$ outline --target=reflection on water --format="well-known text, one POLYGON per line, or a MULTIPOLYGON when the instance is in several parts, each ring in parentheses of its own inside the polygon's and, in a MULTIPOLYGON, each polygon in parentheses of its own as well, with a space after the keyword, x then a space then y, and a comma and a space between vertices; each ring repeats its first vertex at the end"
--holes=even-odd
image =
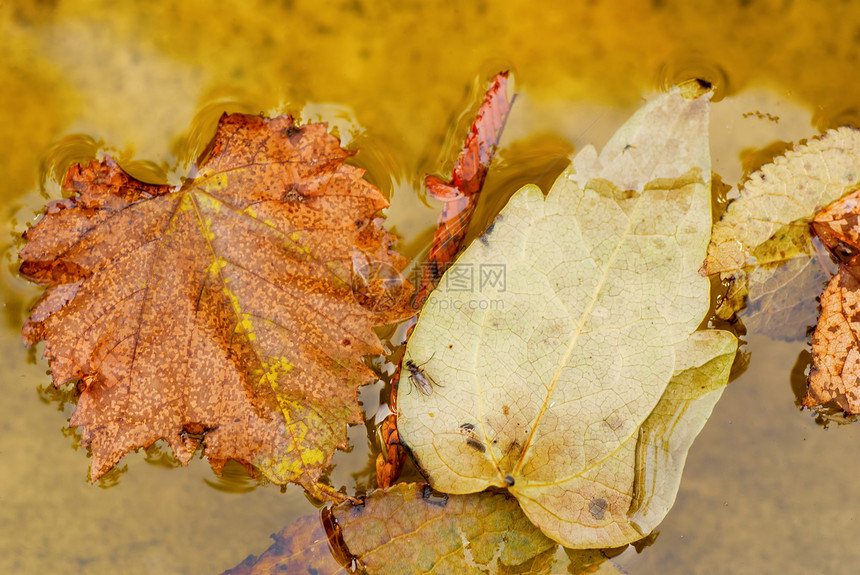
POLYGON ((777 157, 788 151, 794 147, 794 142, 789 142, 778 140, 772 142, 765 146, 760 148, 749 148, 741 150, 740 154, 740 160, 743 170, 743 180, 748 179, 751 174, 759 170, 766 164, 770 163, 777 157))
POLYGON ((711 60, 705 55, 689 51, 685 49, 679 51, 658 67, 655 81, 655 85, 664 90, 687 81, 696 79, 703 80, 709 83, 713 90, 712 103, 718 102, 732 92, 727 71, 716 60, 711 60))
MULTIPOLYGON (((128 464, 121 463, 116 465, 100 477, 95 483, 100 489, 107 490, 113 488, 119 485, 122 477, 128 472, 128 464)), ((88 483, 92 481, 90 476, 88 475, 87 479, 88 483)))
POLYGON ((146 463, 156 466, 168 469, 172 469, 182 466, 182 464, 167 445, 162 442, 158 442, 144 449, 146 463))
POLYGON ((55 199, 59 196, 59 187, 62 183, 69 168, 75 164, 84 164, 97 158, 97 154, 104 146, 104 142, 95 140, 92 136, 81 134, 69 134, 61 138, 45 151, 40 166, 40 186, 42 195, 46 200, 55 199))
POLYGON ((356 155, 348 159, 346 162, 365 170, 364 178, 379 189, 390 202, 394 201, 394 189, 403 188, 403 182, 417 189, 418 181, 418 175, 412 176, 404 173, 391 146, 386 142, 363 131, 355 134, 352 139, 350 149, 358 150, 356 155))
MULTIPOLYGON (((229 96, 222 96, 201 102, 187 130, 174 138, 170 148, 177 159, 177 171, 188 171, 198 160, 214 136, 219 120, 223 114, 238 113, 254 114, 261 111, 250 101, 241 101, 229 96)), ((193 177, 193 174, 179 173, 180 178, 193 177)))
POLYGON ((829 129, 837 128, 841 126, 851 126, 856 128, 860 128, 860 109, 855 105, 844 107, 844 102, 838 102, 828 106, 819 106, 813 116, 813 122, 818 131, 823 132, 829 129))
MULTIPOLYGON (((47 383, 39 385, 37 389, 39 398, 44 404, 49 405, 54 404, 58 411, 64 412, 68 408, 73 408, 77 401, 79 395, 73 382, 56 388, 52 383, 47 383)), ((36 345, 31 348, 35 351, 36 345)))
POLYGON ((249 493, 253 491, 260 485, 269 483, 263 479, 254 478, 248 473, 247 469, 237 462, 230 460, 224 467, 220 475, 214 475, 210 478, 203 478, 206 485, 221 492, 235 494, 249 493))

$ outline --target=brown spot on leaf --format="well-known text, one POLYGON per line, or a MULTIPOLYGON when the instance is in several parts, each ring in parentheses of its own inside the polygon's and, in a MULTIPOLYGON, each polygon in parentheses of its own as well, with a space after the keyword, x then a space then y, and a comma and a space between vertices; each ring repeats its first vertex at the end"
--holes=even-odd
POLYGON ((593 518, 597 520, 602 520, 608 507, 608 503, 606 499, 602 498, 595 498, 590 501, 589 506, 589 511, 593 518))

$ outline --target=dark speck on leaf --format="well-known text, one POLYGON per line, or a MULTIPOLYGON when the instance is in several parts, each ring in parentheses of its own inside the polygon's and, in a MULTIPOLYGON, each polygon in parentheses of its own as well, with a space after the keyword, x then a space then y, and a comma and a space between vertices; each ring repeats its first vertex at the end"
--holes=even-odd
POLYGON ((430 504, 442 507, 446 507, 448 500, 448 495, 443 493, 438 492, 432 489, 429 485, 424 485, 422 492, 422 498, 430 504))
POLYGON ((591 514, 595 519, 600 520, 604 518, 606 510, 608 507, 608 502, 603 498, 593 498, 589 504, 589 510, 591 514))
POLYGON ((301 129, 297 126, 291 125, 281 130, 283 135, 288 138, 292 136, 301 132, 301 129))
POLYGON ((483 443, 477 440, 470 438, 468 438, 466 442, 468 446, 482 453, 486 452, 486 448, 483 443))
POLYGON ((461 424, 460 428, 466 430, 473 430, 474 428, 474 424, 470 423, 465 423, 461 424))
POLYGON ((489 246, 489 237, 492 233, 496 224, 496 222, 500 220, 502 216, 498 216, 494 221, 490 223, 479 239, 485 246, 489 246))
POLYGON ((514 486, 515 484, 515 479, 510 475, 506 475, 505 480, 506 484, 509 486, 514 486))
POLYGON ((284 201, 288 202, 292 202, 305 203, 306 199, 295 187, 291 187, 291 188, 287 190, 283 199, 284 201))

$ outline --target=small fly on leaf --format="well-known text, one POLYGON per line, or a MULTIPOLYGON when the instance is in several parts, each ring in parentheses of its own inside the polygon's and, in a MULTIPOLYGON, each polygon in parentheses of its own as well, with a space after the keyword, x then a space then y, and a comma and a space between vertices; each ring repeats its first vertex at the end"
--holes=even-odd
POLYGON ((405 365, 409 373, 409 378, 413 385, 419 389, 424 395, 429 396, 433 394, 432 386, 437 385, 435 381, 423 371, 423 367, 432 357, 418 366, 412 359, 406 360, 405 365))

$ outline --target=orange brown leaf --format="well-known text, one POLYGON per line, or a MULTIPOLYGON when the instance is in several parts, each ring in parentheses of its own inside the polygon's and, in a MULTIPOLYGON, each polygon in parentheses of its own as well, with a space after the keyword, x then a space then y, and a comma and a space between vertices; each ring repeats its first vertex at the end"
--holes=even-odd
POLYGON ((821 314, 812 339, 814 366, 810 373, 808 391, 802 402, 805 407, 814 407, 833 400, 848 414, 860 414, 860 318, 860 282, 847 267, 842 266, 839 273, 833 277, 821 297, 821 314))
POLYGON ((860 251, 860 189, 832 203, 816 214, 811 224, 812 230, 837 259, 847 262, 860 251))
POLYGON ((343 497, 317 482, 336 448, 346 447, 346 424, 361 422, 356 388, 375 378, 360 357, 384 351, 371 327, 403 316, 408 293, 388 298, 392 290, 408 291, 408 284, 394 284, 405 260, 390 250, 392 238, 378 226, 378 212, 389 204, 379 191, 362 178, 363 171, 343 162, 349 155, 321 123, 297 127, 288 115, 272 119, 237 114, 223 117, 195 177, 178 188, 145 184, 129 177, 110 158, 70 169, 63 188, 73 196, 49 205, 41 222, 27 232, 21 273, 48 288, 23 328, 28 345, 44 339, 56 386, 79 378, 82 393, 70 424, 82 427, 84 443, 92 446, 92 480, 104 474, 129 451, 164 438, 184 464, 200 445, 217 472, 229 458, 258 469, 275 483, 299 482, 317 496, 343 497))
MULTIPOLYGON (((492 79, 453 169, 451 179, 446 183, 436 176, 428 175, 425 179, 425 184, 430 194, 435 198, 445 202, 439 217, 427 261, 423 268, 421 281, 417 288, 413 302, 414 310, 420 309, 448 266, 453 262, 462 247, 488 172, 515 97, 509 99, 507 93, 508 72, 501 72, 492 79)), ((389 404, 392 411, 384 420, 380 429, 384 445, 376 460, 377 481, 379 488, 388 488, 399 476, 407 454, 400 443, 396 425, 397 398, 401 369, 399 364, 393 378, 389 404)), ((407 331, 407 339, 417 318, 413 317, 407 331)))

